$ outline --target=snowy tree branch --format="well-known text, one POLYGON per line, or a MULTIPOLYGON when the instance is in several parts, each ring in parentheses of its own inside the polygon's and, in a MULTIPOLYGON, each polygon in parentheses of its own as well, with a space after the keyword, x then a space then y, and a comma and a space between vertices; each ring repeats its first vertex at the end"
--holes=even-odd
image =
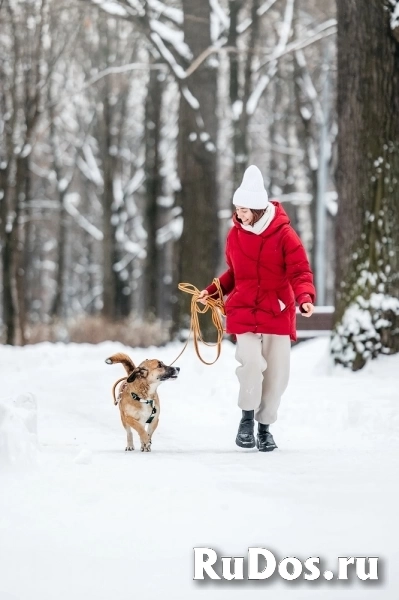
POLYGON ((271 62, 297 50, 299 50, 311 45, 322 39, 337 34, 336 19, 329 19, 329 20, 316 27, 315 29, 309 32, 306 38, 295 40, 277 53, 275 50, 268 58, 260 64, 259 69, 260 70, 271 62))
POLYGON ((316 120, 319 125, 324 121, 324 115, 322 107, 316 90, 307 67, 306 59, 304 53, 300 50, 295 51, 295 58, 300 69, 301 73, 301 77, 299 82, 298 82, 303 92, 309 101, 312 103, 316 120))
MULTIPOLYGON (((276 4, 277 0, 268 0, 262 4, 258 9, 256 14, 260 17, 264 15, 274 4, 276 4)), ((246 18, 237 28, 237 33, 241 35, 242 34, 246 32, 252 25, 252 19, 250 18, 246 18)))
POLYGON ((64 205, 66 210, 75 220, 80 226, 83 229, 96 240, 101 241, 103 240, 103 233, 99 229, 89 222, 87 218, 82 215, 78 210, 74 204, 75 204, 77 194, 67 194, 64 199, 64 205))
POLYGON ((183 11, 177 8, 167 6, 159 0, 147 0, 147 4, 153 11, 156 15, 162 16, 174 23, 178 25, 182 25, 184 18, 183 11))
POLYGON ((184 41, 184 33, 180 30, 172 29, 166 25, 159 21, 155 19, 150 19, 149 23, 150 23, 151 30, 159 35, 163 41, 167 42, 172 45, 175 50, 180 56, 188 61, 192 60, 193 58, 191 50, 188 46, 184 41))
POLYGON ((91 0, 93 4, 97 6, 102 10, 108 14, 115 17, 122 17, 126 18, 130 16, 137 16, 137 11, 130 10, 128 6, 123 6, 118 2, 114 0, 91 0))
POLYGON ((135 62, 129 64, 107 68, 90 78, 82 87, 70 94, 64 95, 55 101, 52 106, 58 105, 64 102, 64 101, 82 93, 102 79, 110 75, 119 74, 135 70, 162 70, 166 68, 165 63, 143 63, 135 62))
POLYGON ((260 99, 264 91, 277 70, 277 58, 282 55, 287 45, 289 39, 294 12, 294 8, 295 0, 287 0, 286 5, 283 22, 281 29, 278 43, 275 51, 272 56, 275 56, 269 62, 269 68, 267 74, 261 76, 250 97, 246 105, 246 111, 248 115, 254 114, 260 99))
POLYGON ((391 12, 390 19, 390 26, 394 37, 399 43, 399 0, 389 0, 389 7, 391 12))

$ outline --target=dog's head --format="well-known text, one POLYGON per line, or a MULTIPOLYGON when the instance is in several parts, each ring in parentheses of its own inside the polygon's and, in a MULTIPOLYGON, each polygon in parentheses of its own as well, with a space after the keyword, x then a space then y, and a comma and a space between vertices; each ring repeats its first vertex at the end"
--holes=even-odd
POLYGON ((163 362, 156 359, 144 360, 139 366, 134 369, 127 379, 127 383, 131 383, 139 379, 145 380, 148 385, 156 384, 169 379, 176 379, 179 373, 180 369, 179 367, 166 366, 163 362))

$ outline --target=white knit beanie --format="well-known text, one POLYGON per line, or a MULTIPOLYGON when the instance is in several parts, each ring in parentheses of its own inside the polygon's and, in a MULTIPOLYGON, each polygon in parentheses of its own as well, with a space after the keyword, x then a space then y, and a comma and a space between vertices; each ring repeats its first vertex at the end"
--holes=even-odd
POLYGON ((242 183, 241 184, 234 194, 233 199, 233 204, 244 208, 255 209, 265 209, 268 204, 268 195, 265 189, 262 174, 258 167, 251 165, 246 170, 244 174, 242 183))

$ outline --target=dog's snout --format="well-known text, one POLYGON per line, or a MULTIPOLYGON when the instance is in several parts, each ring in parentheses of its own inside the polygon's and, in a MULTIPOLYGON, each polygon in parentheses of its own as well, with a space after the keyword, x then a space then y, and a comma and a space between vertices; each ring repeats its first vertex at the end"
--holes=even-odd
POLYGON ((180 372, 180 367, 177 367, 175 368, 178 373, 180 372))

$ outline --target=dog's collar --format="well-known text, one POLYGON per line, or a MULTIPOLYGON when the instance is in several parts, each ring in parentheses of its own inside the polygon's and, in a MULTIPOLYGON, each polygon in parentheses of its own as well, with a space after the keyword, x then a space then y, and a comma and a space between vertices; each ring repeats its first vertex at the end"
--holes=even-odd
POLYGON ((153 405, 153 400, 151 399, 145 399, 140 397, 136 394, 132 392, 131 391, 131 396, 133 399, 142 403, 149 404, 153 405))
POLYGON ((131 393, 131 397, 135 400, 145 404, 150 404, 152 408, 152 411, 149 418, 147 419, 146 423, 151 423, 153 420, 157 411, 155 406, 154 405, 154 401, 151 399, 145 399, 141 398, 136 394, 132 392, 131 393))

